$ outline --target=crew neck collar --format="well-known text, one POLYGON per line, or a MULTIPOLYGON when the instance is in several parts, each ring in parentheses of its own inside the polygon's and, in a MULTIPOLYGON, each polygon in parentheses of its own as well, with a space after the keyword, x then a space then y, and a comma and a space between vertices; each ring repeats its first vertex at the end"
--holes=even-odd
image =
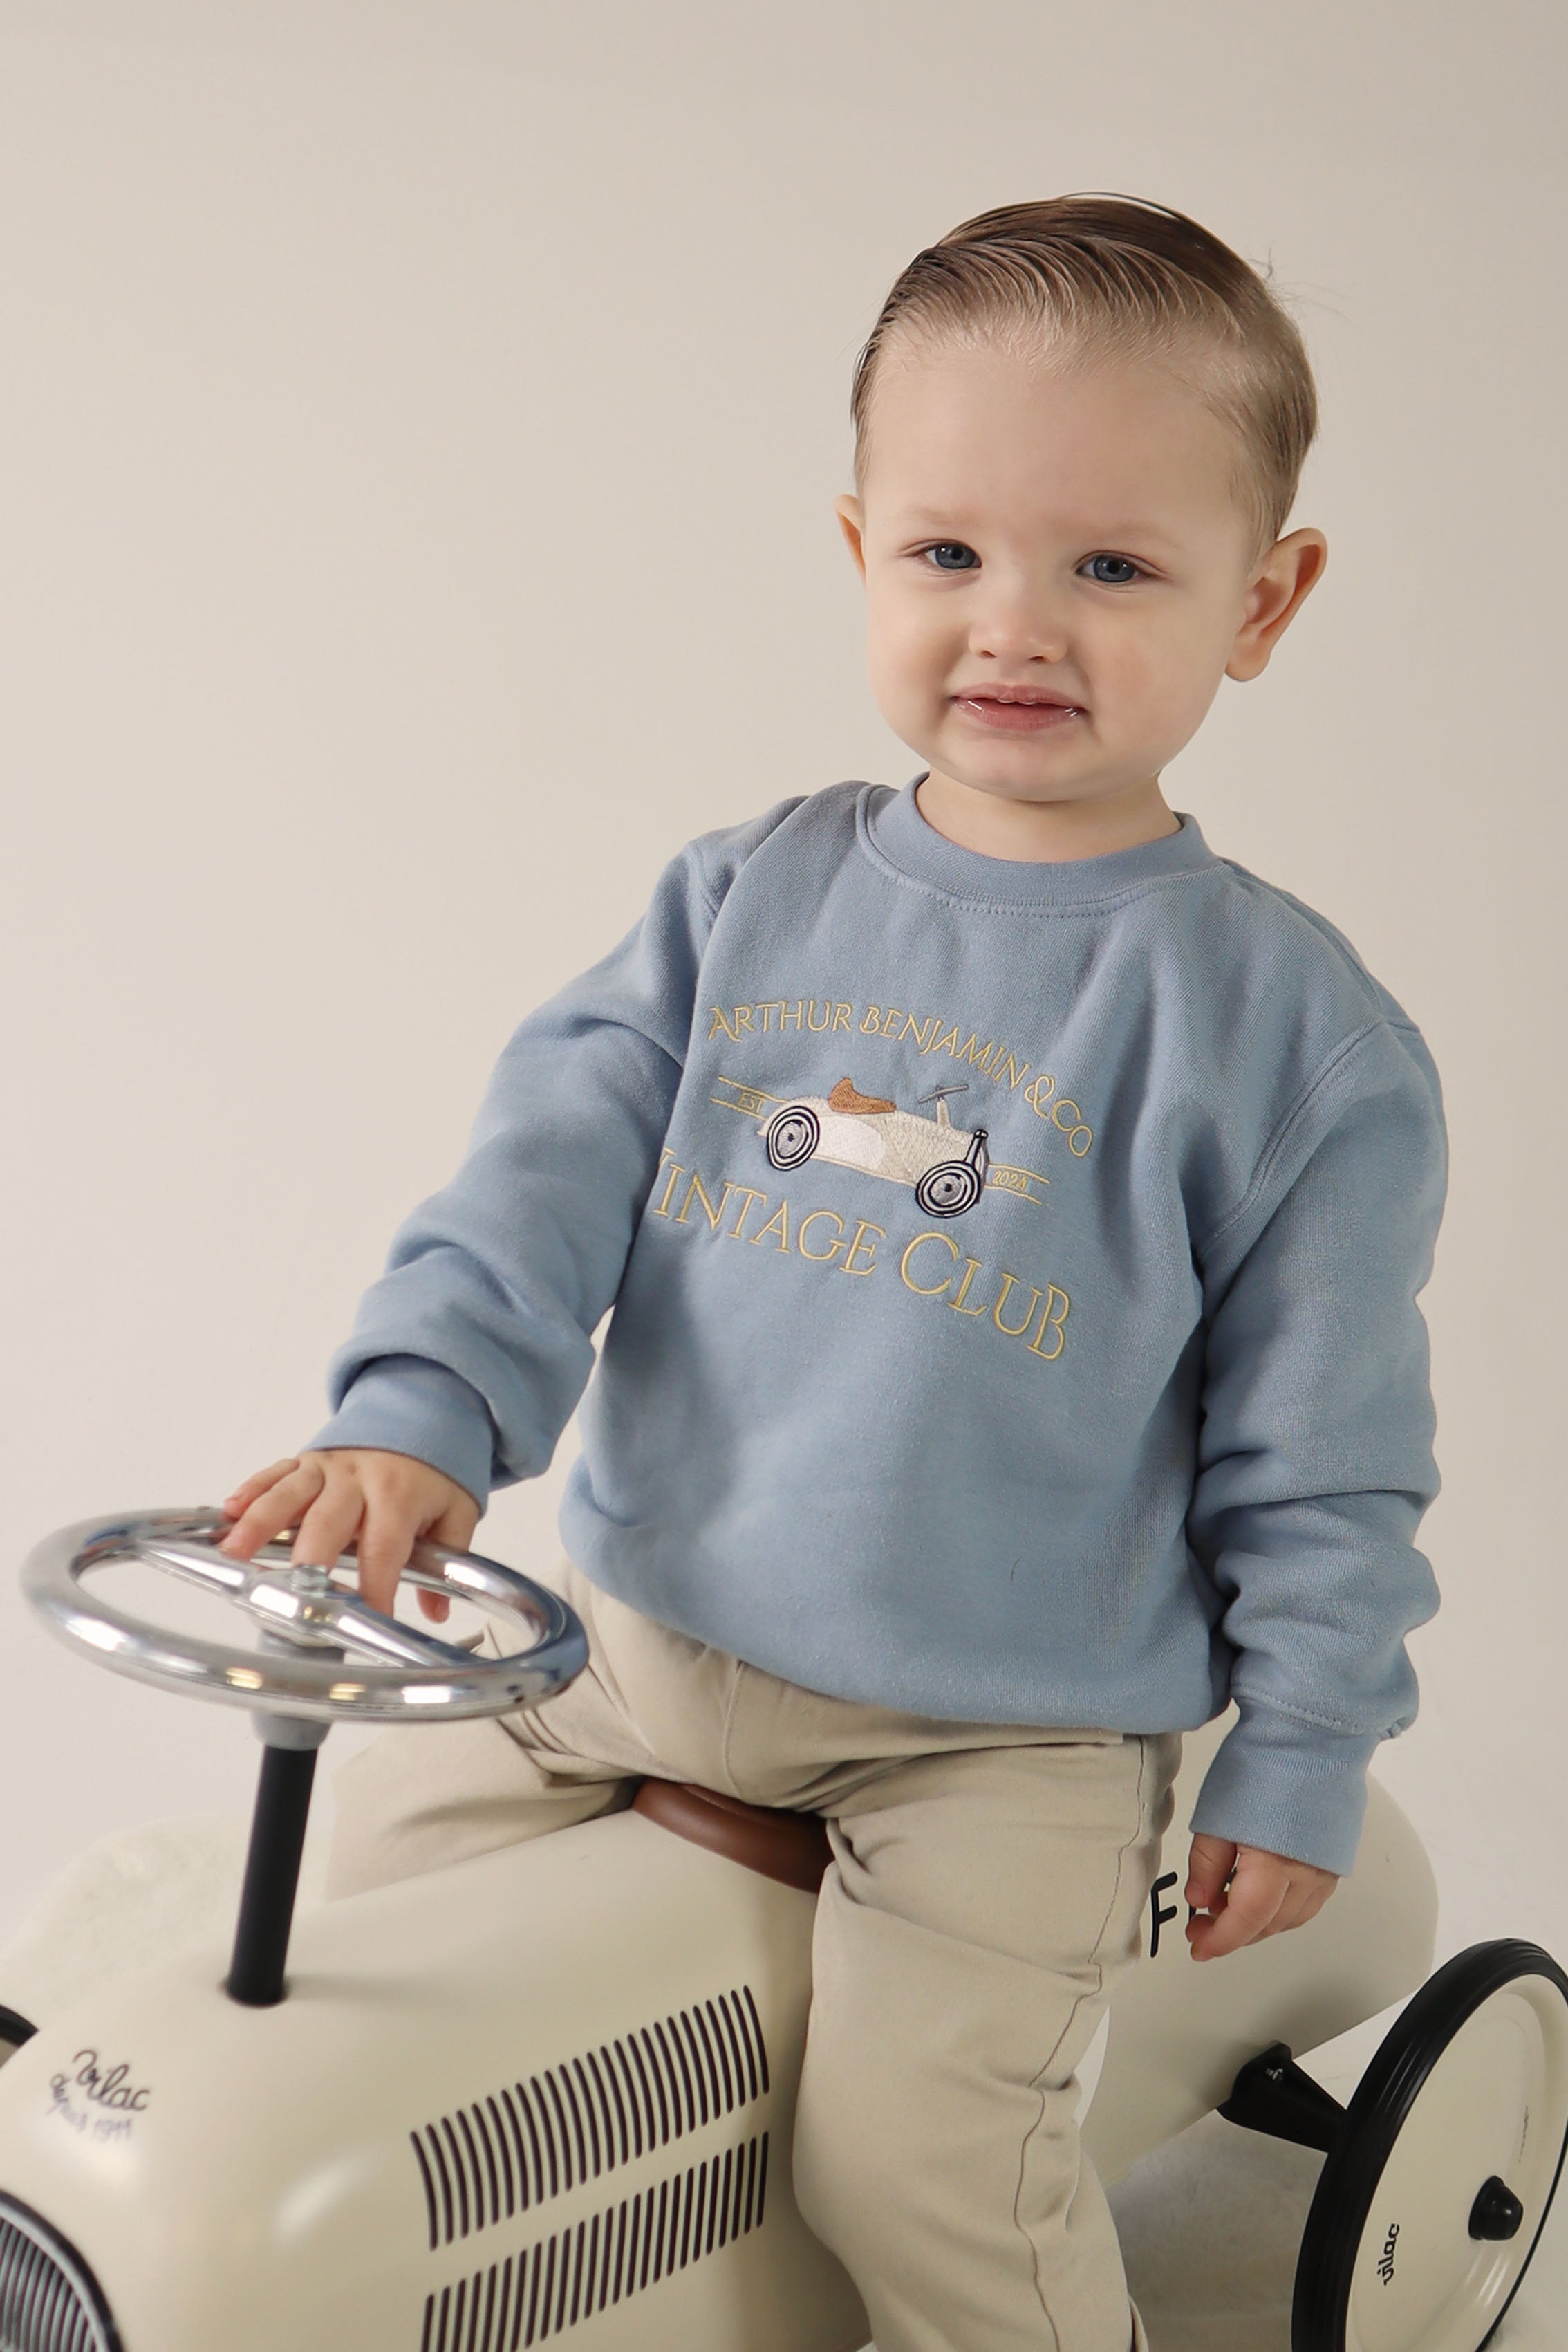
POLYGON ((1074 860, 1016 861, 988 856, 949 841, 928 824, 916 805, 915 793, 930 771, 923 769, 900 791, 872 785, 860 798, 859 828, 869 855, 903 877, 952 898, 995 906, 1052 908, 1086 905, 1144 886, 1217 865, 1194 816, 1178 811, 1178 831, 1127 849, 1074 860))

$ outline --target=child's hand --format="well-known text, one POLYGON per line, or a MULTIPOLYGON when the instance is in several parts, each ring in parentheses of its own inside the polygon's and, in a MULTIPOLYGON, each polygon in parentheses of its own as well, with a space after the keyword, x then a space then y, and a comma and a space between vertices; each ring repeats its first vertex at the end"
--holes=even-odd
POLYGON ((1188 1921, 1186 1932, 1193 1958, 1203 1961, 1305 1923, 1319 1912, 1340 1883, 1335 1873, 1262 1850, 1235 1844, 1207 1834, 1194 1834, 1185 1900, 1200 1916, 1188 1921))
MULTIPOLYGON (((246 1480, 224 1503, 225 1512, 236 1522, 220 1547, 232 1555, 246 1559, 289 1527, 297 1529, 291 1553, 295 1562, 329 1567, 357 1536, 361 1593, 372 1606, 390 1612, 413 1540, 424 1536, 454 1550, 466 1550, 481 1515, 470 1495, 441 1472, 407 1455, 372 1449, 331 1449, 280 1461, 246 1480)), ((443 1596, 421 1591, 420 1608, 438 1622, 448 1616, 451 1603, 443 1596)))

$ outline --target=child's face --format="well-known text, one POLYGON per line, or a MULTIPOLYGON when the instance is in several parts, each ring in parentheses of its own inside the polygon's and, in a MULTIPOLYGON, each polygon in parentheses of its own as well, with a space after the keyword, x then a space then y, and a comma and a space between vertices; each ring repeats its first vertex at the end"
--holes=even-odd
POLYGON ((1132 803, 1156 792, 1159 771, 1195 733, 1225 676, 1255 677, 1327 556, 1322 532, 1296 531, 1254 562, 1249 521, 1228 488, 1234 439, 1195 395, 1157 367, 1115 368, 1092 362, 1063 373, 995 348, 915 350, 884 352, 875 390, 864 498, 841 497, 835 507, 867 590, 871 686, 884 718, 944 785, 1015 802, 1132 803), (1065 696, 1073 714, 1027 719, 984 698, 1010 686, 1065 696))

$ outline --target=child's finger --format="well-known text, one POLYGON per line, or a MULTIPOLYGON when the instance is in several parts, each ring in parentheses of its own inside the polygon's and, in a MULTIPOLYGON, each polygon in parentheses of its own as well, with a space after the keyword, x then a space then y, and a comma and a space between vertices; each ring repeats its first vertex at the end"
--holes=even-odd
POLYGON ((400 1502, 382 1494, 373 1494, 367 1502, 357 1547, 361 1597, 371 1606, 389 1613, 393 1610, 398 1583, 409 1558, 417 1528, 417 1512, 406 1498, 400 1502))
POLYGON ((1220 1906, 1228 1882, 1236 1866, 1238 1849, 1233 1843, 1197 1832, 1194 1837, 1184 1899, 1195 1910, 1211 1910, 1220 1906))
POLYGON ((1302 1925, 1309 1915, 1283 1907, 1270 1923, 1252 1941, 1265 1940, 1290 1931, 1302 1925))
POLYGON ((329 1569, 335 1565, 360 1526, 365 1507, 361 1489, 352 1477, 324 1477, 320 1491, 298 1521, 291 1555, 294 1564, 329 1569))
POLYGON ((465 1495, 461 1500, 449 1503, 426 1530, 431 1540, 449 1549, 462 1551, 468 1549, 479 1519, 478 1509, 465 1495))
POLYGON ((1338 1881, 1333 1879, 1325 1887, 1321 1882, 1310 1881, 1299 1885, 1292 1884, 1291 1893, 1266 1933, 1272 1935, 1306 1924, 1322 1908, 1338 1881))
POLYGON ((299 1467, 298 1457, 286 1457, 250 1475, 225 1498, 223 1507, 226 1516, 233 1519, 239 1518, 251 1503, 285 1475, 299 1467))
POLYGON ((1289 1881, 1285 1874, 1267 1865, 1248 1867, 1249 1856, 1243 1853, 1228 1895, 1224 1911, 1215 1919, 1193 1921, 1192 1948, 1199 1958, 1218 1957, 1251 1943, 1266 1934, 1286 1897, 1289 1881))
POLYGON ((1284 1873, 1272 1867, 1249 1867, 1249 1858, 1242 1854, 1229 1887, 1229 1899, 1225 1906, 1225 1925, 1235 1940, 1232 1948, 1259 1939, 1276 1920, 1291 1886, 1284 1873))
MULTIPOLYGON (((432 1541, 449 1549, 462 1551, 468 1549, 480 1515, 470 1498, 464 1495, 461 1500, 450 1503, 423 1533, 432 1541)), ((422 1591, 419 1595, 419 1608, 432 1622, 444 1622, 450 1617, 450 1601, 445 1596, 422 1591)))
POLYGON ((251 1502, 224 1538, 219 1549, 232 1556, 248 1559, 265 1543, 296 1523, 298 1513, 314 1500, 325 1482, 320 1465, 302 1461, 292 1472, 281 1477, 251 1502))

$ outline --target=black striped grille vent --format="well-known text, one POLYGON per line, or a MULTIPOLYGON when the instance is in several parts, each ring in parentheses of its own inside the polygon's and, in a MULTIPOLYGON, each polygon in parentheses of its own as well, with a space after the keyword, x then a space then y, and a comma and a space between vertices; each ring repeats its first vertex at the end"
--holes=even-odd
POLYGON ((427 2297, 420 2352, 517 2352, 561 2333, 761 2226, 766 2195, 768 2135, 765 2132, 532 2246, 427 2297))
POLYGON ((432 2251, 513 2217, 751 2104, 769 2088, 768 2058, 760 2021, 749 1986, 709 1999, 511 2085, 410 2133, 425 2199, 432 2251))
POLYGON ((4 2201, 0 2201, 0 2352, 111 2352, 112 2341, 76 2283, 43 2241, 6 2215, 4 2201))

